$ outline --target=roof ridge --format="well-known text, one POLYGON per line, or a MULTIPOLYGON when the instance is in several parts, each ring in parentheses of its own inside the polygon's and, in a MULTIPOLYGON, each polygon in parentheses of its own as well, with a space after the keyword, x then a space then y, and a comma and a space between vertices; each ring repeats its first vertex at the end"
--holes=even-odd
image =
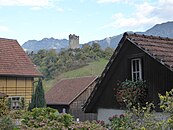
POLYGON ((15 39, 3 38, 0 37, 0 40, 13 40, 18 41, 15 39))
POLYGON ((173 41, 173 38, 167 37, 157 36, 153 35, 149 35, 143 34, 133 33, 125 32, 123 36, 128 37, 133 36, 137 36, 145 38, 153 39, 157 39, 156 38, 160 40, 162 40, 173 41))
POLYGON ((83 76, 81 77, 77 77, 67 78, 63 78, 59 80, 59 81, 71 79, 75 79, 86 78, 93 77, 94 78, 99 76, 83 76))
POLYGON ((95 79, 100 76, 82 76, 84 77, 79 77, 67 78, 63 78, 53 83, 53 85, 48 91, 52 89, 58 84, 61 82, 68 80, 75 79, 88 78, 86 77, 90 78, 88 77, 93 77, 95 79))

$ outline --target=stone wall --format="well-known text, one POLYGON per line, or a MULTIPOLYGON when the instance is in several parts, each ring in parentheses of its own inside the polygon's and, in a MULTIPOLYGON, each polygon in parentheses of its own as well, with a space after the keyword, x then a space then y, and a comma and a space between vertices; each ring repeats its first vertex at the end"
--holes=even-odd
POLYGON ((74 49, 79 48, 79 36, 77 36, 74 34, 72 35, 71 33, 69 36, 69 48, 74 49))

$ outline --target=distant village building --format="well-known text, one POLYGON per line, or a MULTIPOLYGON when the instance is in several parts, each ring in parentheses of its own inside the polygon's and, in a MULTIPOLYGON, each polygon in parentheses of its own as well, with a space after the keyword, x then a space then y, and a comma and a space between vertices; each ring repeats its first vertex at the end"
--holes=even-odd
POLYGON ((0 38, 0 60, 1 58, 0 65, 0 97, 8 96, 11 109, 19 109, 21 106, 20 101, 22 100, 26 102, 24 103, 29 103, 31 100, 31 98, 33 90, 34 85, 33 87, 34 78, 37 78, 42 76, 42 74, 38 71, 36 67, 32 62, 29 57, 24 51, 17 41, 17 40, 10 39, 0 38))
POLYGON ((74 34, 72 35, 71 33, 69 36, 69 48, 74 49, 79 48, 79 36, 77 36, 74 34))
POLYGON ((47 92, 45 96, 46 100, 46 103, 48 107, 51 107, 58 110, 61 113, 68 113, 72 115, 76 121, 78 120, 82 121, 91 120, 89 121, 96 120, 97 114, 89 113, 84 113, 81 108, 83 108, 82 107, 90 95, 94 88, 95 84, 96 84, 98 79, 97 77, 90 76, 88 77, 83 77, 67 79, 63 79, 57 83, 47 92))

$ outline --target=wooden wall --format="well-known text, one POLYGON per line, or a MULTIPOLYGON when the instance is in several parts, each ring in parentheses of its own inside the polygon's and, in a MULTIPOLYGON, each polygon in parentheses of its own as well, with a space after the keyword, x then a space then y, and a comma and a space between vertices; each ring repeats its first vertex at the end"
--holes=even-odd
POLYGON ((26 102, 29 102, 31 99, 33 87, 32 88, 33 84, 33 78, 29 78, 15 77, 0 77, 0 92, 5 93, 10 97, 11 96, 20 96, 24 97, 26 102))
POLYGON ((80 121, 83 121, 90 120, 90 121, 98 119, 97 118, 97 114, 91 113, 84 113, 84 111, 82 111, 82 107, 86 101, 93 90, 96 83, 96 81, 92 83, 80 96, 73 101, 70 105, 69 113, 75 117, 76 120, 78 117, 80 121))
POLYGON ((99 108, 113 108, 117 109, 121 107, 117 103, 115 96, 115 91, 112 89, 116 88, 118 80, 119 82, 124 81, 127 79, 131 79, 131 73, 130 60, 133 58, 142 58, 142 62, 143 80, 145 80, 147 85, 148 91, 148 97, 147 99, 152 102, 157 106, 157 110, 159 110, 158 107, 159 100, 158 95, 158 93, 165 94, 165 92, 171 90, 173 87, 173 72, 157 61, 144 52, 134 45, 128 42, 123 45, 123 47, 119 53, 118 57, 116 57, 116 60, 111 64, 113 64, 110 69, 109 69, 107 74, 103 80, 101 85, 105 89, 99 89, 98 92, 97 97, 98 101, 97 104, 94 104, 94 109, 99 108))

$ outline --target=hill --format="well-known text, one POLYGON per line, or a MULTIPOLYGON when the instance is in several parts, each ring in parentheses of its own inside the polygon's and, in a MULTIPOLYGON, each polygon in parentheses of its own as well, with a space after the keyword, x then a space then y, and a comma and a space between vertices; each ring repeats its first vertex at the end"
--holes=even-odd
MULTIPOLYGON (((59 39, 49 38, 45 38, 39 41, 35 40, 30 40, 26 42, 22 45, 23 48, 31 52, 31 51, 35 51, 35 52, 41 49, 48 49, 46 50, 53 49, 57 49, 55 50, 59 51, 63 48, 68 48, 68 42, 70 42, 66 39, 59 39)), ((173 22, 165 22, 167 23, 158 24, 149 29, 144 32, 135 32, 137 33, 149 35, 153 35, 157 36, 173 38, 173 22)), ((94 40, 87 43, 86 44, 92 45, 93 42, 100 44, 101 48, 104 49, 107 47, 116 48, 117 44, 118 44, 120 39, 122 38, 122 34, 121 34, 114 36, 105 38, 101 40, 94 40)))
POLYGON ((45 81, 44 80, 45 92, 49 90, 53 85, 61 79, 66 78, 72 78, 86 76, 96 76, 101 75, 101 73, 105 67, 108 62, 108 60, 104 59, 100 59, 99 61, 95 61, 88 64, 90 65, 86 66, 70 71, 63 73, 57 77, 56 76, 55 80, 51 80, 45 81))

